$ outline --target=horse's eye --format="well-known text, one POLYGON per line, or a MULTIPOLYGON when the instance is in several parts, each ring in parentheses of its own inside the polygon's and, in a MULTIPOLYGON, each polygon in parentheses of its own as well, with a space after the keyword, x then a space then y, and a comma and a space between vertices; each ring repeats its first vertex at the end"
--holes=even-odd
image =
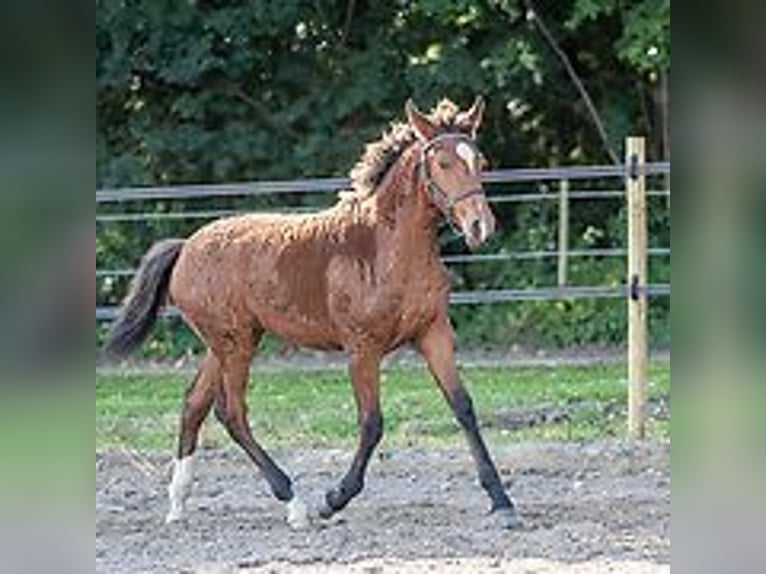
POLYGON ((452 161, 449 161, 451 160, 444 158, 442 158, 438 160, 438 164, 441 169, 444 170, 450 169, 452 166, 452 161))

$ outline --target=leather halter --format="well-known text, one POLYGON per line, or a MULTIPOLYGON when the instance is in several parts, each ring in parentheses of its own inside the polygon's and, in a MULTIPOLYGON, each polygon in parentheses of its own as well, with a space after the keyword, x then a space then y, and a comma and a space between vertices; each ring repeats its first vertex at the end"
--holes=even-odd
POLYGON ((430 172, 427 154, 434 147, 444 141, 451 140, 457 140, 467 143, 475 149, 475 143, 468 135, 460 133, 444 133, 436 136, 425 143, 420 150, 419 171, 429 197, 431 201, 445 217, 452 228, 461 236, 462 232, 455 226, 452 216, 452 210, 456 204, 476 195, 484 196, 484 191, 480 186, 459 192, 453 196, 444 191, 433 178, 430 172))

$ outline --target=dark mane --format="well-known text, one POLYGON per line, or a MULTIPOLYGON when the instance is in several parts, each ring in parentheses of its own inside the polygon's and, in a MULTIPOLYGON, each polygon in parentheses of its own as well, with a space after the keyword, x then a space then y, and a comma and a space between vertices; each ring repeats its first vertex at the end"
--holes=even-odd
MULTIPOLYGON (((378 140, 367 144, 361 157, 350 171, 352 193, 365 196, 372 194, 387 172, 400 156, 416 139, 415 131, 406 123, 397 122, 391 124, 378 140)), ((459 109, 454 103, 447 99, 442 99, 427 116, 439 127, 440 132, 457 131, 455 122, 459 109)))

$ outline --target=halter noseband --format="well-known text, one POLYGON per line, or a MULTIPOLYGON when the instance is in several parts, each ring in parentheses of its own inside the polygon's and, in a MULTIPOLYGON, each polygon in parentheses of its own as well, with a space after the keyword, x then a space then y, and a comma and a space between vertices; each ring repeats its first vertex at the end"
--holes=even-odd
POLYGON ((436 136, 425 143, 421 149, 419 164, 419 171, 429 197, 431 201, 442 213, 452 228, 458 235, 462 235, 461 231, 455 227, 452 217, 452 209, 458 203, 476 195, 484 195, 482 187, 477 187, 462 191, 453 196, 444 191, 433 178, 430 172, 427 154, 434 147, 444 141, 456 139, 465 142, 475 148, 475 143, 468 135, 459 133, 444 133, 436 136))

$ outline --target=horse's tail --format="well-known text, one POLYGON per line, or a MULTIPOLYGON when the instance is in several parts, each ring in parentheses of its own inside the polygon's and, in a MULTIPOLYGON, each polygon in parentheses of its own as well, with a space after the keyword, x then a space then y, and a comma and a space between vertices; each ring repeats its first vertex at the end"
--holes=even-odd
POLYGON ((110 328, 104 347, 104 356, 114 359, 124 357, 140 345, 148 335, 154 325, 166 298, 172 270, 184 244, 184 239, 167 239, 154 244, 144 256, 134 277, 117 318, 110 328))

